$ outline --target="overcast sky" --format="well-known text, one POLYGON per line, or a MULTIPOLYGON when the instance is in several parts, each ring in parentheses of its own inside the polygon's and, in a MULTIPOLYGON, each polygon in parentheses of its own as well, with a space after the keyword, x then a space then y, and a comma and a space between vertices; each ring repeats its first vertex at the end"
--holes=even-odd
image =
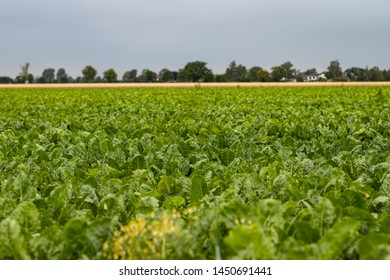
POLYGON ((20 65, 30 61, 32 74, 39 76, 45 68, 65 68, 72 77, 80 76, 83 66, 93 65, 100 75, 111 66, 121 75, 127 70, 148 68, 156 72, 165 67, 176 71, 188 62, 199 60, 207 62, 209 67, 216 73, 223 73, 232 60, 247 67, 260 66, 268 70, 273 66, 289 61, 298 69, 316 68, 320 71, 325 70, 331 60, 338 59, 343 69, 353 66, 390 68, 390 0, 326 0, 322 1, 302 0, 289 1, 285 0, 0 0, 0 76, 7 75, 13 77, 20 71, 20 65))

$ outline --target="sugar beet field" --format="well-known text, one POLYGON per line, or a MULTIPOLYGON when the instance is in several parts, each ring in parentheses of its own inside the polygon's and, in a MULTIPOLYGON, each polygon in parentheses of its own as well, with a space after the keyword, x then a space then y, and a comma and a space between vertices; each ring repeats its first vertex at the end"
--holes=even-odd
POLYGON ((344 87, 288 88, 164 88, 0 89, 0 259, 311 259, 390 259, 390 87, 344 87))

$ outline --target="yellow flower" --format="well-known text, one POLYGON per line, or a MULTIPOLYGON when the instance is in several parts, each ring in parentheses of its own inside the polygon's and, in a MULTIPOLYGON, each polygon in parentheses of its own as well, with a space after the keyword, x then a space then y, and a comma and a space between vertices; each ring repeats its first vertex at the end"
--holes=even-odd
POLYGON ((171 246, 174 249, 179 246, 177 237, 180 232, 180 223, 183 222, 180 215, 177 211, 168 211, 170 212, 152 213, 143 217, 138 217, 134 220, 130 221, 129 224, 120 227, 114 234, 110 248, 109 242, 105 242, 103 246, 106 252, 103 256, 108 259, 159 259, 167 257, 167 247, 171 246))

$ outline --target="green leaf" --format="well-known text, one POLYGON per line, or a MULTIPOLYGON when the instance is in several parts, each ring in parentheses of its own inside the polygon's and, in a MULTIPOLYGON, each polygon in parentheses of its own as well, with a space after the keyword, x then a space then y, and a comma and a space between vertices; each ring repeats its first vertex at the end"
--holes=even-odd
POLYGON ((342 193, 341 197, 344 199, 347 206, 354 206, 358 208, 366 209, 367 207, 367 203, 363 193, 349 189, 347 189, 342 193))
POLYGON ((163 176, 160 180, 157 186, 157 191, 164 196, 177 192, 176 181, 173 177, 169 176, 163 176))
POLYGON ((88 245, 84 253, 91 259, 96 258, 102 250, 102 245, 108 238, 112 234, 113 228, 111 221, 108 217, 103 219, 98 219, 89 224, 85 232, 85 237, 86 237, 85 241, 88 245))
POLYGON ((372 201, 372 204, 377 212, 382 213, 388 213, 390 210, 390 198, 388 197, 380 196, 376 198, 372 201))
POLYGON ((16 208, 16 204, 14 200, 9 198, 0 198, 0 221, 5 218, 16 208))
POLYGON ((387 215, 383 217, 382 216, 380 228, 381 232, 386 234, 390 234, 390 214, 387 215))
POLYGON ((40 217, 39 212, 35 205, 31 202, 21 202, 10 215, 10 219, 11 218, 17 221, 25 233, 29 233, 30 235, 34 233, 39 231, 41 226, 40 223, 40 217))
POLYGON ((290 200, 286 202, 282 205, 282 209, 283 217, 286 218, 293 217, 295 213, 297 210, 298 202, 296 201, 290 200))
POLYGON ((281 201, 272 199, 266 199, 259 201, 255 208, 257 216, 257 221, 261 224, 267 227, 268 226, 276 225, 279 226, 283 226, 284 222, 283 214, 281 210, 282 210, 282 206, 281 201))
POLYGON ((221 152, 220 160, 222 165, 229 166, 229 165, 236 157, 235 153, 231 150, 230 149, 226 149, 221 152))
POLYGON ((52 209, 52 217, 60 224, 64 224, 69 218, 69 216, 73 207, 69 204, 69 197, 71 196, 70 189, 71 188, 65 185, 62 185, 57 187, 50 193, 50 197, 48 199, 48 204, 52 209))
POLYGON ((121 215, 122 209, 119 204, 118 199, 112 194, 108 194, 100 200, 98 208, 98 216, 109 216, 107 217, 119 216, 121 215))
POLYGON ((319 232, 318 228, 313 228, 313 227, 310 223, 306 222, 297 221, 294 225, 294 236, 299 240, 305 243, 306 244, 315 243, 319 240, 320 236, 320 232, 319 232))
POLYGON ((186 203, 184 198, 180 196, 174 196, 164 201, 163 206, 167 209, 178 209, 184 207, 186 203))
POLYGON ((381 195, 390 197, 390 174, 386 174, 383 178, 382 180, 382 184, 380 188, 379 192, 381 195))
POLYGON ((86 229, 88 224, 86 219, 81 217, 77 217, 68 221, 65 225, 62 234, 62 238, 64 241, 64 248, 61 254, 61 259, 81 259, 86 250, 87 246, 86 229))
POLYGON ((228 187, 228 186, 223 180, 216 178, 215 179, 211 181, 210 186, 211 193, 214 195, 221 195, 228 187))
POLYGON ((382 233, 369 233, 360 239, 358 248, 359 258, 365 260, 390 260, 390 236, 382 233))
POLYGON ((100 151, 102 154, 106 154, 108 153, 110 149, 109 150, 110 143, 108 139, 103 139, 105 140, 100 141, 99 146, 100 151))
POLYGON ((313 209, 311 222, 314 228, 318 228, 321 236, 326 230, 327 229, 331 227, 335 221, 337 217, 335 208, 330 200, 326 198, 322 198, 317 204, 314 209, 313 209))
POLYGON ((357 139, 363 140, 368 139, 372 139, 374 136, 373 132, 370 131, 365 128, 361 128, 361 129, 353 133, 353 137, 357 139))
POLYGON ((133 172, 134 171, 138 169, 146 169, 146 162, 143 156, 139 155, 133 158, 130 163, 130 168, 133 172))
POLYGON ((83 209, 88 208, 94 211, 95 209, 98 205, 99 201, 98 197, 94 188, 88 185, 83 185, 80 189, 78 193, 77 206, 75 206, 79 209, 83 209))
POLYGON ((348 206, 350 207, 346 207, 343 211, 344 216, 349 217, 350 217, 355 220, 361 222, 361 227, 360 232, 364 234, 370 231, 377 229, 377 221, 371 213, 367 212, 368 211, 352 206, 348 206))
POLYGON ((149 196, 145 196, 147 197, 142 197, 140 200, 140 206, 142 207, 146 207, 152 209, 158 209, 159 207, 159 202, 155 197, 149 196))
POLYGON ((105 173, 104 175, 110 178, 118 178, 122 177, 122 172, 106 164, 104 166, 104 173, 105 173))
POLYGON ((200 175, 196 174, 194 175, 193 175, 191 179, 190 198, 191 203, 195 203, 200 201, 203 197, 203 196, 209 192, 208 188, 207 183, 204 177, 200 175))
POLYGON ((49 227, 44 230, 37 236, 33 238, 30 242, 31 250, 35 259, 40 260, 55 260, 60 258, 60 255, 63 249, 64 244, 64 240, 62 238, 62 230, 56 225, 52 225, 54 226, 49 227))
POLYGON ((353 238, 357 236, 361 223, 354 220, 338 221, 331 229, 329 229, 319 241, 319 248, 320 250, 319 255, 319 259, 344 259, 344 252, 352 246, 353 238))
POLYGON ((268 120, 265 124, 265 126, 267 130, 267 135, 270 136, 276 135, 279 134, 280 130, 279 125, 279 121, 276 119, 268 119, 268 120))
POLYGON ((272 193, 272 189, 265 181, 262 176, 254 173, 244 174, 235 176, 235 179, 233 185, 239 188, 239 195, 244 201, 249 203, 253 202, 257 202, 259 199, 263 199, 269 197, 272 193))
POLYGON ((0 224, 0 237, 1 235, 0 242, 0 259, 7 259, 26 260, 30 259, 27 248, 27 244, 24 236, 22 232, 22 229, 19 224, 15 219, 9 218, 5 218, 7 219, 2 220, 0 224))
POLYGON ((303 174, 307 175, 311 173, 314 168, 314 164, 312 160, 306 158, 302 160, 301 164, 303 172, 303 174))
POLYGON ((229 257, 231 259, 244 259, 248 260, 271 259, 277 259, 276 248, 274 243, 271 238, 265 235, 262 231, 259 226, 255 225, 247 226, 249 225, 239 225, 231 231, 227 237, 225 237, 224 242, 228 248, 230 252, 229 257))

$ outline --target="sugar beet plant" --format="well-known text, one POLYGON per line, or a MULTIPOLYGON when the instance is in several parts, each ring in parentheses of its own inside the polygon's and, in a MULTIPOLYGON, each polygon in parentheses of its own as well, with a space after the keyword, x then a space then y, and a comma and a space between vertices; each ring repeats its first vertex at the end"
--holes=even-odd
POLYGON ((0 259, 390 259, 390 88, 359 87, 332 87, 334 88, 179 89, 0 89, 0 259))

